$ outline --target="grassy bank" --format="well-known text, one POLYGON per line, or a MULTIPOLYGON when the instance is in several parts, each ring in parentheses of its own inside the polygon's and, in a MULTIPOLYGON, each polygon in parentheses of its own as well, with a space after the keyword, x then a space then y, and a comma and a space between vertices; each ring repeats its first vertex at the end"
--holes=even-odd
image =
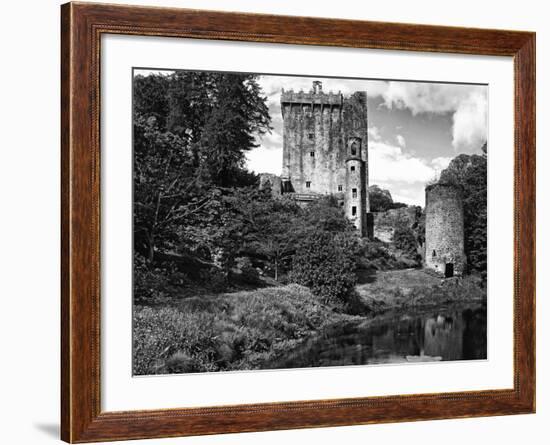
POLYGON ((486 301, 486 292, 481 280, 474 277, 459 279, 442 280, 417 269, 409 269, 370 273, 362 277, 356 287, 357 299, 369 317, 358 317, 337 311, 331 306, 324 304, 305 287, 294 284, 213 295, 201 295, 189 298, 171 299, 162 306, 150 306, 136 305, 134 309, 134 373, 138 375, 252 369, 262 369, 266 363, 282 357, 292 349, 327 326, 344 321, 367 320, 376 315, 392 311, 420 310, 460 303, 481 303, 486 301))
POLYGON ((185 299, 168 307, 134 306, 134 355, 133 368, 136 375, 247 369, 258 369, 265 362, 276 358, 319 330, 330 324, 358 318, 337 312, 330 307, 321 303, 307 288, 293 284, 282 287, 277 287, 185 299))
POLYGON ((486 290, 484 282, 478 277, 474 276, 444 280, 428 274, 419 268, 393 271, 378 272, 371 277, 367 277, 356 287, 356 291, 361 301, 373 315, 394 310, 420 309, 459 303, 481 303, 486 301, 486 290))

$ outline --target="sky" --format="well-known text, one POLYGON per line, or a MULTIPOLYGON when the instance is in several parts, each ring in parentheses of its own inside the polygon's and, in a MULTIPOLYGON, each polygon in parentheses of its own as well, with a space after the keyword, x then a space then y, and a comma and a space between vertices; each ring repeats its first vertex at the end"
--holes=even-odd
MULTIPOLYGON (((446 168, 451 160, 459 154, 480 154, 482 145, 487 139, 487 126, 488 86, 482 85, 403 81, 352 79, 269 75, 261 75, 258 80, 267 101, 271 118, 272 132, 258 139, 259 146, 247 153, 247 168, 255 172, 281 174, 282 167, 283 127, 280 105, 281 88, 298 90, 309 91, 314 80, 322 80, 324 92, 340 92, 346 96, 356 91, 367 91, 369 142, 369 185, 377 185, 390 191, 395 202, 425 206, 425 184, 438 178, 442 169, 446 168)), ((171 74, 172 70, 138 69, 133 74, 171 74)))
POLYGON ((345 96, 357 91, 366 91, 368 104, 369 152, 369 165, 370 185, 376 184, 390 191, 395 201, 424 206, 424 188, 427 182, 437 178, 441 170, 447 167, 452 158, 462 153, 468 154, 481 153, 481 147, 487 138, 487 85, 448 84, 440 83, 344 79, 264 75, 258 79, 266 98, 272 120, 273 131, 258 140, 259 146, 247 154, 248 168, 258 173, 266 172, 280 175, 282 166, 282 119, 280 107, 281 88, 309 91, 314 80, 322 80, 324 91, 342 92, 345 96))

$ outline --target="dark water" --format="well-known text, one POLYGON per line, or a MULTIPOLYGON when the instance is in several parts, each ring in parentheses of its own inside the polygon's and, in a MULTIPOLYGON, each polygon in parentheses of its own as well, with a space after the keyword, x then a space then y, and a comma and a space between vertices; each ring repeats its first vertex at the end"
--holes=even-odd
POLYGON ((389 363, 485 359, 487 355, 486 338, 486 307, 479 306, 474 308, 468 307, 457 307, 441 309, 415 314, 384 316, 366 322, 346 323, 332 327, 289 353, 284 357, 271 364, 270 368, 286 368, 355 365, 389 363))

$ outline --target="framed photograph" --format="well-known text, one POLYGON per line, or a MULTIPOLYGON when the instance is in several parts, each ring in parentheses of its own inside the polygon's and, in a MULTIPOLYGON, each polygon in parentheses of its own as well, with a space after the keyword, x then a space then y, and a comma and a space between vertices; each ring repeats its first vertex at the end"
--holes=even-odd
POLYGON ((62 377, 62 439, 70 443, 531 413, 535 412, 535 33, 523 32, 67 2, 61 9, 62 115, 62 377))

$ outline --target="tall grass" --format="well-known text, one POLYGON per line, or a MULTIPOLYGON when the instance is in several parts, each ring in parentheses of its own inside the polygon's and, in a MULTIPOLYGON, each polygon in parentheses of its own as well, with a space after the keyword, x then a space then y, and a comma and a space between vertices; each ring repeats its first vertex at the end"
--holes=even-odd
POLYGON ((307 288, 293 284, 284 287, 259 289, 259 290, 188 299, 184 300, 174 307, 159 308, 140 306, 134 307, 134 349, 133 372, 137 375, 228 370, 237 369, 258 369, 267 361, 277 356, 327 324, 354 317, 336 312, 330 307, 321 303, 307 288))

